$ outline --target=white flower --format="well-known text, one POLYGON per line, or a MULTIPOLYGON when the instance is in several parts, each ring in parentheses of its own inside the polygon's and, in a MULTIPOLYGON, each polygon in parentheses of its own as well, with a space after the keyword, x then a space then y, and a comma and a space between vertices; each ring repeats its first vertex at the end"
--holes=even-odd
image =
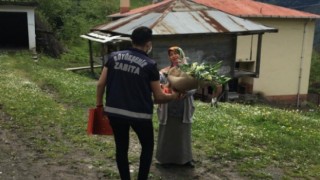
POLYGON ((220 69, 222 62, 222 61, 219 62, 213 65, 204 63, 199 64, 196 62, 189 64, 184 64, 180 66, 180 69, 186 73, 187 74, 195 78, 200 81, 207 81, 214 84, 215 86, 215 83, 221 84, 225 84, 227 81, 231 79, 231 78, 221 75, 218 74, 218 70, 220 69))

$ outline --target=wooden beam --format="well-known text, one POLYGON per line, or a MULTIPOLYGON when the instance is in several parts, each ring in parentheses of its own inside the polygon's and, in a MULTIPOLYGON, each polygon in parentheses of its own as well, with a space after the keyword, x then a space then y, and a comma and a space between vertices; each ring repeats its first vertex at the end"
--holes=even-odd
MULTIPOLYGON (((92 67, 90 66, 83 66, 81 67, 77 67, 67 68, 64 70, 71 71, 75 71, 80 70, 91 69, 92 67)), ((100 68, 103 66, 101 65, 97 65, 93 66, 94 69, 95 68, 100 68)))
POLYGON ((94 65, 93 56, 92 47, 92 43, 89 39, 88 43, 89 41, 89 47, 90 57, 90 61, 91 73, 94 74, 94 65))
POLYGON ((258 35, 258 43, 257 47, 256 62, 256 66, 255 73, 257 78, 259 77, 260 71, 261 55, 262 41, 262 37, 263 33, 259 34, 258 35))

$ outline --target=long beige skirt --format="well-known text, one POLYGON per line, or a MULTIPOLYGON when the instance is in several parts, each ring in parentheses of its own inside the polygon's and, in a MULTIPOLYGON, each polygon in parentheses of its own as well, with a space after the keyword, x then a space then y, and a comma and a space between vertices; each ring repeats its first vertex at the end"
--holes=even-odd
POLYGON ((161 164, 184 164, 192 160, 193 160, 192 153, 191 130, 191 123, 182 123, 182 119, 176 118, 168 117, 167 124, 165 125, 159 125, 159 129, 156 154, 156 160, 161 164))

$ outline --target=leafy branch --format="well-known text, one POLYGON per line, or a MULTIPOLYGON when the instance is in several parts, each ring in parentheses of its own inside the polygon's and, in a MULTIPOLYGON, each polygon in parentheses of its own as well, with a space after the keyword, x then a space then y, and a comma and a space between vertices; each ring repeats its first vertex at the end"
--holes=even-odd
POLYGON ((218 72, 221 67, 222 63, 222 61, 219 61, 219 62, 215 64, 201 63, 196 62, 188 64, 184 64, 179 67, 181 70, 182 71, 200 81, 216 86, 218 84, 222 84, 220 85, 227 83, 231 78, 224 75, 219 75, 219 73, 218 72))

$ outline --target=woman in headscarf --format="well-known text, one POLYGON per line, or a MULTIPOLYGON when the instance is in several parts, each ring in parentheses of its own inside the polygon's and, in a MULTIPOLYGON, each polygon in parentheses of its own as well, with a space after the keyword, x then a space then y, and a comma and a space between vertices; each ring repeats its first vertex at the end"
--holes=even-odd
MULTIPOLYGON (((157 142, 156 159, 160 165, 174 164, 179 165, 184 165, 190 167, 194 167, 192 152, 191 130, 193 114, 195 109, 193 95, 197 89, 187 91, 184 99, 172 101, 166 104, 159 104, 157 111, 158 115, 159 125, 158 140, 157 142)), ((168 54, 170 62, 170 66, 167 67, 160 70, 160 83, 164 85, 168 84, 166 76, 170 68, 174 67, 179 66, 179 64, 187 63, 185 55, 182 49, 175 46, 168 49, 168 54)))

